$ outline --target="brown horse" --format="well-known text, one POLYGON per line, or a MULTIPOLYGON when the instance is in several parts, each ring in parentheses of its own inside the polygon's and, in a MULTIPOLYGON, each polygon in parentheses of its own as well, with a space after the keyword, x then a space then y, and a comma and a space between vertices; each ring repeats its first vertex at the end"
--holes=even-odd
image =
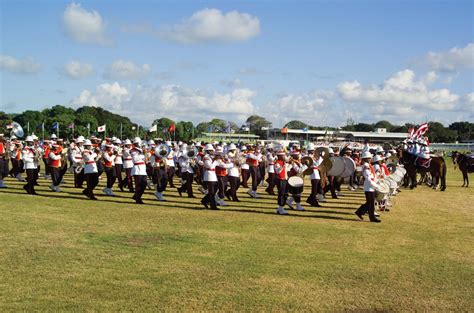
POLYGON ((453 163, 454 165, 458 165, 461 172, 462 172, 463 178, 463 183, 462 187, 469 187, 469 180, 468 173, 470 173, 474 172, 474 157, 463 154, 456 151, 453 151, 452 155, 453 163))
POLYGON ((417 173, 425 174, 429 172, 432 178, 432 187, 435 189, 441 181, 441 186, 440 190, 445 192, 446 188, 446 174, 447 170, 445 161, 443 157, 432 157, 428 167, 424 167, 419 165, 417 161, 418 157, 415 155, 409 153, 403 149, 399 149, 398 154, 400 162, 404 165, 407 172, 407 175, 410 181, 410 189, 416 188, 417 182, 416 177, 417 173))

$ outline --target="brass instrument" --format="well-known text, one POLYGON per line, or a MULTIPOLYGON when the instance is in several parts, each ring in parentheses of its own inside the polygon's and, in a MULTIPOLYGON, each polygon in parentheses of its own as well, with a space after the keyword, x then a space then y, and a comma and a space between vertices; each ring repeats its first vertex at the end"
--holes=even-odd
POLYGON ((4 157, 2 157, 6 160, 9 160, 10 159, 11 149, 10 151, 10 146, 11 144, 9 140, 7 142, 6 140, 5 146, 5 150, 4 157))
POLYGON ((24 131, 20 124, 16 122, 12 122, 12 129, 10 133, 10 137, 15 136, 18 138, 22 138, 24 135, 24 131))
POLYGON ((189 158, 192 159, 196 157, 198 153, 198 149, 196 147, 192 147, 192 149, 188 150, 185 151, 185 155, 189 158))
POLYGON ((159 158, 160 159, 159 163, 159 167, 162 168, 166 167, 167 163, 167 158, 171 152, 171 148, 167 145, 165 144, 161 144, 157 146, 154 151, 155 156, 159 158))
POLYGON ((323 173, 327 173, 332 167, 332 163, 330 159, 329 158, 329 149, 326 147, 318 147, 317 149, 316 147, 314 154, 316 159, 318 159, 323 155, 328 157, 323 157, 323 161, 322 162, 319 166, 319 171, 323 173))
POLYGON ((307 166, 307 169, 303 171, 303 175, 311 175, 313 172, 313 166, 314 162, 312 158, 309 156, 304 156, 301 160, 301 164, 307 166))

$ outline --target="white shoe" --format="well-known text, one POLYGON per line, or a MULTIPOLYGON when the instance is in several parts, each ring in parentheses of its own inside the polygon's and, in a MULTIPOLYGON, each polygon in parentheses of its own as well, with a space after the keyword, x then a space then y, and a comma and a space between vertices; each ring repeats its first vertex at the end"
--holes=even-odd
POLYGON ((250 188, 247 192, 247 194, 249 194, 253 199, 255 197, 253 192, 250 188))
POLYGON ((277 211, 276 213, 280 215, 289 215, 289 213, 282 207, 278 207, 277 211))
POLYGON ((4 181, 2 180, 0 180, 0 188, 8 188, 4 183, 4 181))
POLYGON ((161 194, 157 191, 155 191, 154 194, 157 200, 161 201, 160 198, 159 194, 160 195, 161 194))
POLYGON ((52 191, 56 191, 56 187, 52 184, 48 186, 52 191))
POLYGON ((26 182, 26 179, 23 178, 21 174, 17 174, 16 179, 21 182, 26 182))
POLYGON ((204 189, 202 185, 201 184, 198 188, 198 192, 199 191, 204 194, 208 193, 206 192, 208 191, 204 189))
POLYGON ((54 191, 57 192, 61 192, 61 190, 59 186, 56 186, 54 191))
POLYGON ((105 195, 109 195, 109 193, 108 188, 105 188, 102 190, 105 195))
POLYGON ((305 211, 305 210, 301 205, 300 203, 297 203, 296 210, 301 211, 305 211))
POLYGON ((227 206, 227 205, 223 199, 220 199, 220 205, 223 206, 227 206))
POLYGON ((356 189, 354 187, 350 186, 348 186, 348 190, 350 191, 354 191, 356 189))
POLYGON ((377 217, 378 217, 380 216, 381 215, 376 212, 374 212, 374 216, 377 217))
POLYGON ((116 196, 116 193, 115 195, 111 189, 107 190, 109 191, 108 196, 116 196))

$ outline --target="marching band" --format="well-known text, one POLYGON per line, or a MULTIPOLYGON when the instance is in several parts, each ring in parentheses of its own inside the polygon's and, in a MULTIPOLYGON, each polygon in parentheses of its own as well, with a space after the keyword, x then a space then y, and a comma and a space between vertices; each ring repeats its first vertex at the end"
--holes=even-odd
MULTIPOLYGON (((396 151, 385 151, 381 146, 371 152, 367 145, 360 151, 348 144, 336 151, 331 147, 309 143, 304 149, 297 144, 287 147, 270 143, 264 146, 251 144, 183 142, 174 143, 158 139, 146 141, 139 138, 128 139, 108 138, 104 140, 94 137, 87 139, 80 136, 67 146, 62 139, 53 136, 48 140, 41 141, 35 136, 29 136, 22 142, 13 137, 8 140, 2 135, 0 139, 0 188, 6 188, 4 179, 8 174, 21 181, 26 181, 24 188, 28 194, 37 195, 35 190, 40 172, 40 160, 46 165, 42 177, 51 180, 50 190, 60 192, 64 174, 69 170, 74 176, 74 187, 83 189, 82 193, 89 199, 98 200, 93 193, 102 176, 107 181, 102 193, 113 198, 115 186, 123 192, 126 187, 133 195, 133 200, 138 204, 143 204, 142 197, 147 188, 153 188, 157 201, 164 201, 167 188, 176 188, 180 196, 184 194, 194 199, 193 185, 198 185, 198 190, 204 194, 201 203, 206 208, 218 211, 218 207, 227 205, 225 201, 239 202, 237 191, 241 188, 248 188, 247 194, 254 199, 259 199, 258 186, 265 186, 265 192, 269 195, 276 195, 277 213, 281 215, 289 214, 286 208, 304 211, 301 197, 304 185, 304 176, 310 180, 310 194, 304 202, 313 207, 321 207, 328 191, 334 199, 341 195, 341 185, 344 180, 352 191, 360 187, 364 189, 366 201, 355 213, 361 220, 367 213, 371 222, 379 222, 375 208, 388 211, 390 204, 389 198, 398 192, 399 178, 394 185, 390 178, 399 177, 393 171, 403 169, 392 157, 396 151), (175 174, 179 177, 180 185, 175 187, 173 183, 175 174), (387 162, 393 163, 390 171, 387 162), (26 180, 21 176, 26 172, 26 180), (9 172, 9 160, 12 167, 9 172)), ((426 148, 421 153, 426 154, 426 148)))

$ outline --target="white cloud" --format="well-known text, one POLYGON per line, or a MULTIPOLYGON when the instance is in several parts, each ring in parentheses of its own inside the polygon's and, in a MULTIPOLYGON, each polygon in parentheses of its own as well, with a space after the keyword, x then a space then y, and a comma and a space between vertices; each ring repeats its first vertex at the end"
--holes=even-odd
POLYGON ((117 60, 108 67, 105 72, 104 76, 109 79, 119 80, 122 79, 133 79, 137 80, 145 78, 149 74, 151 70, 151 66, 148 64, 144 64, 141 66, 137 65, 133 62, 121 60, 117 60))
POLYGON ((229 87, 230 88, 239 88, 242 84, 240 79, 236 78, 235 78, 231 80, 222 80, 221 83, 225 86, 229 87))
POLYGON ((474 92, 470 92, 472 93, 466 94, 463 98, 463 103, 466 110, 471 112, 474 113, 474 92))
POLYGON ((100 107, 129 117, 133 120, 145 124, 149 124, 155 119, 161 116, 165 116, 176 119, 183 120, 201 121, 216 117, 224 118, 235 121, 242 121, 255 110, 251 100, 257 94, 253 91, 245 88, 237 89, 225 94, 217 93, 210 94, 200 89, 192 89, 177 85, 171 85, 148 87, 139 86, 132 91, 116 82, 109 84, 102 84, 97 87, 95 93, 88 90, 82 91, 79 96, 71 101, 71 105, 77 107, 87 105, 100 107))
POLYGON ((87 77, 93 74, 93 69, 92 65, 86 63, 82 63, 78 61, 73 60, 68 63, 63 67, 62 72, 64 75, 70 78, 75 79, 79 79, 87 77))
POLYGON ((415 109, 446 110, 450 110, 454 109, 459 99, 458 95, 452 93, 447 89, 436 89, 430 90, 427 85, 437 79, 433 73, 429 74, 422 80, 415 80, 415 73, 410 70, 404 70, 395 74, 388 79, 380 86, 375 85, 363 86, 357 81, 343 82, 337 86, 337 90, 342 99, 353 102, 375 104, 380 113, 387 112, 398 112, 398 114, 411 114, 415 109))
POLYGON ((448 71, 448 72, 474 68, 474 43, 470 43, 461 48, 455 47, 448 51, 440 52, 430 52, 423 58, 421 62, 427 64, 431 69, 439 71, 448 71))
POLYGON ((106 25, 100 14, 96 10, 88 11, 81 7, 81 4, 71 2, 66 8, 63 14, 62 20, 67 35, 76 42, 82 43, 106 45, 110 44, 111 40, 106 35, 106 25))
POLYGON ((260 22, 258 18, 246 13, 240 13, 236 11, 232 11, 224 14, 218 9, 204 9, 194 13, 191 17, 183 19, 180 23, 162 26, 158 31, 158 35, 162 38, 184 44, 206 42, 220 42, 243 41, 256 36, 260 33, 260 22))
POLYGON ((7 55, 0 54, 0 69, 15 73, 26 74, 31 74, 39 72, 42 66, 31 58, 20 59, 7 55))

